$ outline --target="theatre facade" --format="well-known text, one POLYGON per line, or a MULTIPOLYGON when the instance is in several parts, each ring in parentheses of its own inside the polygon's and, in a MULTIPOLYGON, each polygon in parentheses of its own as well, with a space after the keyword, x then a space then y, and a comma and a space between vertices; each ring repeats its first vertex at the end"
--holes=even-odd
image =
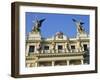
POLYGON ((25 55, 25 59, 26 67, 40 67, 45 66, 43 67, 48 66, 63 66, 78 65, 82 65, 89 64, 89 42, 90 44, 89 34, 86 33, 85 29, 83 29, 82 23, 78 21, 74 20, 77 32, 75 37, 71 38, 66 36, 63 32, 64 31, 60 32, 62 31, 57 32, 52 36, 48 38, 43 38, 41 34, 42 33, 40 28, 42 23, 45 20, 43 19, 41 20, 36 20, 31 32, 30 31, 27 37, 26 35, 26 45, 25 43, 26 48, 25 55))

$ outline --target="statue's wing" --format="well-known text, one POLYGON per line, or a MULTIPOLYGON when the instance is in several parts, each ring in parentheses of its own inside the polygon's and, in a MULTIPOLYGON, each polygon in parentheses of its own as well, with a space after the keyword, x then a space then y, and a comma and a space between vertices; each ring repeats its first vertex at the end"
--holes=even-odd
POLYGON ((41 19, 40 21, 39 19, 39 26, 40 28, 42 24, 45 20, 46 19, 41 19))
POLYGON ((73 18, 72 20, 75 22, 76 22, 78 21, 73 18))
POLYGON ((85 23, 81 22, 79 23, 82 25, 85 23))
POLYGON ((46 18, 42 19, 39 21, 42 23, 45 19, 46 18))

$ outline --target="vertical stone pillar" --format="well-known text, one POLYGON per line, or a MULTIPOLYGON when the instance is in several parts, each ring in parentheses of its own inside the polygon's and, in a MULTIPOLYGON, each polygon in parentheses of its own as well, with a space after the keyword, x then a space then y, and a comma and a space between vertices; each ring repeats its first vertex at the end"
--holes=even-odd
POLYGON ((52 66, 56 65, 55 64, 54 60, 53 62, 52 60, 52 66))
POLYGON ((67 65, 70 65, 70 63, 68 59, 67 61, 67 65))
POLYGON ((85 61, 81 60, 81 64, 84 64, 84 62, 85 61))
POLYGON ((66 47, 66 43, 64 43, 64 52, 66 53, 67 52, 66 47))
POLYGON ((28 56, 29 52, 29 44, 27 44, 26 47, 26 54, 24 55, 28 56))
POLYGON ((38 65, 37 61, 36 63, 35 61, 35 67, 39 66, 38 65))

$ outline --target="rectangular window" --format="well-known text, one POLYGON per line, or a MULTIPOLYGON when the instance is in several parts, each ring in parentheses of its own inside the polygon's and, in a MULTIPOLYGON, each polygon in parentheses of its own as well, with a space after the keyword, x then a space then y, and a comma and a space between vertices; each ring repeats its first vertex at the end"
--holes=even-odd
POLYGON ((75 45, 71 45, 71 48, 72 52, 75 52, 75 45))
POLYGON ((87 45, 88 44, 84 44, 83 47, 84 47, 84 51, 87 51, 88 50, 87 45))
POLYGON ((34 52, 35 46, 30 46, 29 48, 29 52, 34 52))
POLYGON ((62 50, 63 48, 63 46, 62 45, 58 45, 58 50, 62 50))
POLYGON ((75 45, 72 45, 71 48, 72 49, 74 50, 75 49, 75 45))
POLYGON ((49 50, 49 46, 44 46, 44 50, 49 50))

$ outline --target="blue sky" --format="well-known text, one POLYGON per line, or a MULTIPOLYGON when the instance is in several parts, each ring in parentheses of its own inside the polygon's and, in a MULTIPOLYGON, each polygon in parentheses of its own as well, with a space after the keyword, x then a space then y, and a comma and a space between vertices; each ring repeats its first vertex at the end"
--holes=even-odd
POLYGON ((80 20, 86 24, 83 24, 83 28, 84 27, 86 32, 89 34, 89 25, 90 27, 89 22, 89 15, 82 15, 68 14, 60 14, 46 13, 40 13, 26 12, 25 16, 26 18, 26 34, 27 34, 31 31, 33 26, 34 26, 33 22, 37 19, 36 18, 40 20, 41 19, 47 18, 46 19, 43 23, 41 27, 41 32, 42 36, 46 38, 49 37, 50 37, 56 34, 56 32, 60 31, 64 33, 66 36, 71 37, 75 37, 76 33, 76 26, 74 22, 73 23, 72 18, 77 19, 75 20, 80 20))

